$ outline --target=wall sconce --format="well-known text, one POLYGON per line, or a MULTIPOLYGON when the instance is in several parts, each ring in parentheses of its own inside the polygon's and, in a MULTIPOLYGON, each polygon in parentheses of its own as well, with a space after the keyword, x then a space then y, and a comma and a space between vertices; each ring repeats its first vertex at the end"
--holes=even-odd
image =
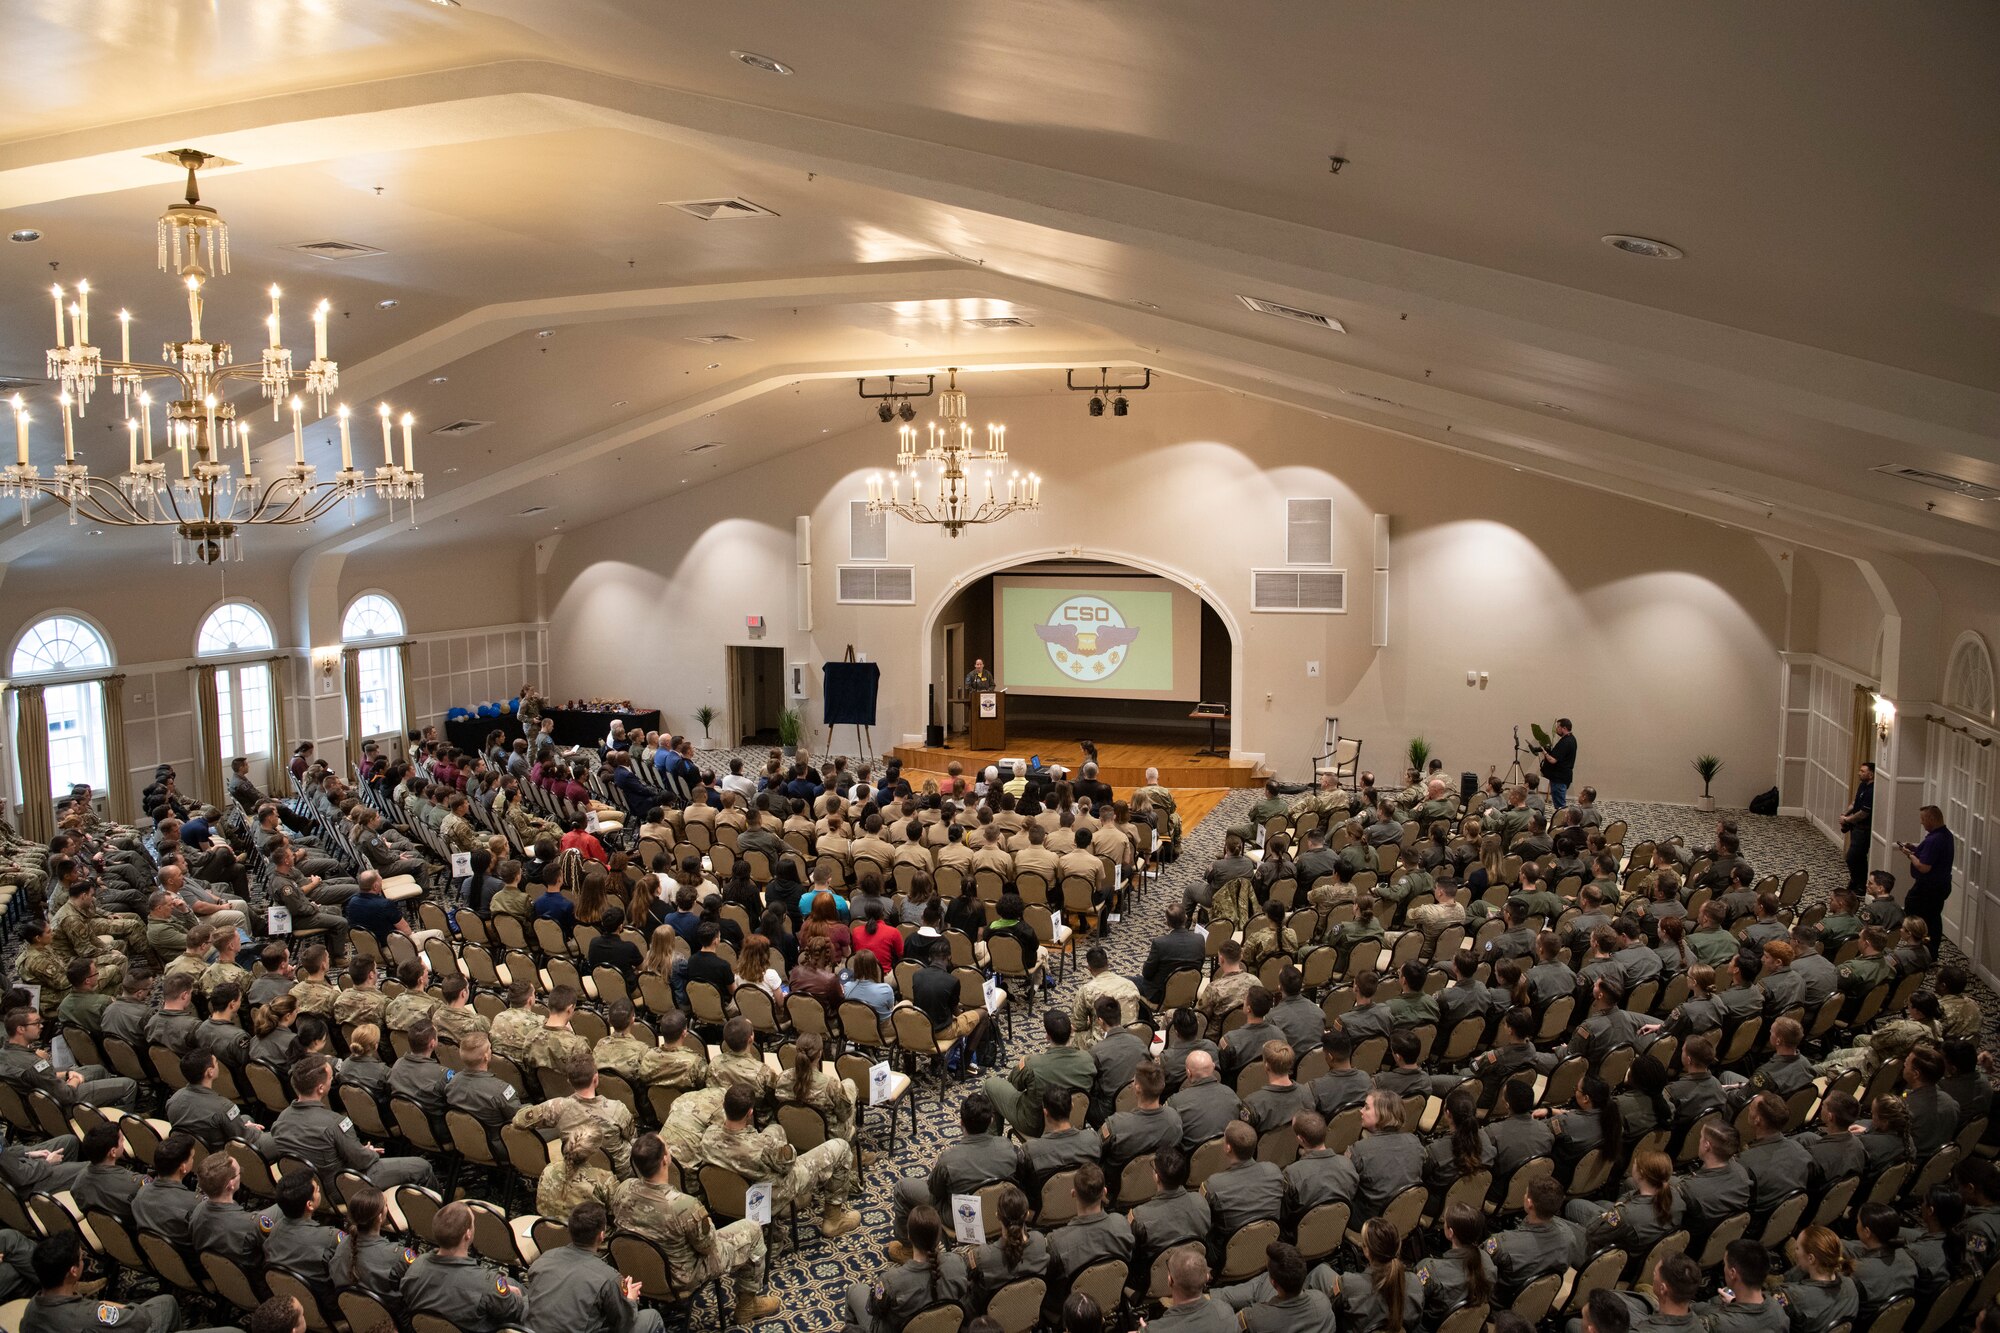
POLYGON ((319 648, 312 651, 312 662, 318 694, 326 694, 334 692, 340 663, 340 650, 336 648, 319 648))
POLYGON ((1881 739, 1887 740, 1894 722, 1896 713, 1895 706, 1891 700, 1879 694, 1873 694, 1872 699, 1876 728, 1881 739))

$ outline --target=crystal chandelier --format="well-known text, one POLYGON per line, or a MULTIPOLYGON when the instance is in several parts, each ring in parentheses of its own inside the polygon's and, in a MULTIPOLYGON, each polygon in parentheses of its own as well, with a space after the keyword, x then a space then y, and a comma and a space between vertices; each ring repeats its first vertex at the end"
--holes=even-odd
POLYGON ((939 395, 939 415, 944 423, 928 422, 928 444, 919 451, 919 434, 912 424, 901 425, 895 473, 871 476, 868 486, 868 513, 891 513, 913 522, 941 527, 947 535, 956 539, 969 526, 991 523, 1014 514, 1040 508, 1040 476, 1009 471, 1004 425, 988 424, 984 449, 976 447, 973 428, 966 420, 967 394, 955 386, 956 369, 950 369, 948 388, 939 395), (922 465, 937 469, 927 484, 922 465), (995 484, 1005 474, 1004 494, 995 484), (977 478, 967 467, 976 464, 977 478))
MULTIPOLYGON (((30 460, 28 407, 20 395, 13 396, 17 460, 0 471, 0 499, 19 497, 24 525, 35 497, 50 496, 70 509, 69 522, 172 529, 174 563, 243 559, 239 527, 258 525, 295 525, 316 521, 341 501, 371 496, 408 503, 412 525, 425 478, 414 467, 411 413, 401 414, 402 459, 395 456, 392 409, 379 405, 385 460, 371 475, 354 466, 347 406, 338 407, 342 467, 331 481, 321 482, 304 457, 304 401, 293 392, 293 352, 280 343, 280 291, 271 287, 266 345, 256 363, 234 363, 230 343, 203 339, 203 283, 230 270, 228 226, 214 208, 199 201, 196 173, 211 155, 185 148, 173 154, 187 172, 186 199, 169 207, 158 221, 158 263, 185 287, 190 328, 187 339, 164 344, 160 363, 134 362, 131 352, 131 314, 120 309, 120 359, 108 362, 90 340, 90 285, 80 280, 69 294, 55 285, 56 344, 47 354, 48 375, 58 383, 64 457, 46 478, 30 460), (119 478, 95 475, 77 458, 74 431, 106 371, 125 411, 129 468, 119 478), (255 380, 276 421, 289 405, 294 462, 267 480, 252 472, 251 426, 225 398, 230 386, 255 380), (155 395, 146 387, 149 380, 172 380, 164 400, 162 456, 155 457, 155 395), (177 452, 179 477, 171 476, 168 459, 177 452), (240 447, 240 473, 228 460, 240 447)), ((322 417, 338 384, 338 365, 327 357, 328 301, 313 308, 314 356, 302 375, 303 394, 313 398, 322 417)))

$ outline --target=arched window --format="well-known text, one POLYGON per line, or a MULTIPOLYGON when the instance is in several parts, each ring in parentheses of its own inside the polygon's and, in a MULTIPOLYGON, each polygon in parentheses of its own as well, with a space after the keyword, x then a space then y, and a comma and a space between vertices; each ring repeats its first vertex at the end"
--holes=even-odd
MULTIPOLYGON (((91 680, 48 684, 44 692, 51 796, 65 795, 76 783, 86 783, 99 792, 107 786, 107 753, 101 681, 91 680)), ((56 614, 39 621, 22 634, 12 655, 10 676, 28 682, 39 676, 61 676, 93 670, 108 670, 114 662, 109 642, 96 627, 76 616, 56 614)))
POLYGON ((1973 716, 1989 720, 1995 718, 1995 685, 1992 659, 1983 638, 1975 632, 1966 631, 1955 645, 1946 676, 1945 702, 1973 716))
POLYGON ((399 636, 404 633, 404 621, 400 610, 385 595, 370 593, 357 597, 347 610, 343 620, 342 639, 346 643, 379 638, 399 636))
MULTIPOLYGON (((394 645, 378 647, 357 647, 357 662, 360 690, 360 735, 366 739, 400 732, 403 708, 400 660, 394 645)), ((367 593, 353 600, 342 621, 342 642, 354 646, 404 634, 404 618, 394 603, 380 593, 367 593)))
POLYGON ((229 602, 216 607, 203 622, 198 635, 197 656, 206 657, 273 649, 275 642, 269 622, 255 607, 239 602, 229 602))
MULTIPOLYGON (((252 760, 253 769, 270 757, 272 697, 268 664, 260 662, 218 665, 216 672, 219 752, 225 761, 238 755, 252 760)), ((226 602, 209 613, 197 633, 197 658, 213 658, 274 649, 276 643, 268 620, 257 608, 241 602, 226 602)))

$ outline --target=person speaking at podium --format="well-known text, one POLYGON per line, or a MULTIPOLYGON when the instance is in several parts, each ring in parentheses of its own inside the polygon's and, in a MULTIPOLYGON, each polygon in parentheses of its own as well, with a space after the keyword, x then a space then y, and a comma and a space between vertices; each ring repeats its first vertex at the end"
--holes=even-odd
POLYGON ((988 691, 996 688, 994 677, 982 658, 976 658, 972 668, 965 676, 965 687, 968 692, 988 691))

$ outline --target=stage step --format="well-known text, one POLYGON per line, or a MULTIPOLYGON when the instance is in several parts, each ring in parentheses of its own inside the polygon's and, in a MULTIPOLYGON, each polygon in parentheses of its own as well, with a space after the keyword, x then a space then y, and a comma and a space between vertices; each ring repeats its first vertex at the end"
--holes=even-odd
MULTIPOLYGON (((1173 788, 1248 788, 1260 786, 1268 774, 1253 761, 1194 754, 1201 741, 1177 738, 1167 742, 1125 741, 1098 743, 1099 776, 1121 795, 1144 783, 1147 768, 1158 768, 1161 785, 1173 788)), ((943 747, 897 746, 893 752, 908 771, 942 778, 950 762, 957 761, 968 775, 1002 758, 1039 756, 1044 765, 1059 764, 1078 771, 1085 758, 1074 737, 1015 736, 1003 750, 973 751, 961 735, 943 747)))

